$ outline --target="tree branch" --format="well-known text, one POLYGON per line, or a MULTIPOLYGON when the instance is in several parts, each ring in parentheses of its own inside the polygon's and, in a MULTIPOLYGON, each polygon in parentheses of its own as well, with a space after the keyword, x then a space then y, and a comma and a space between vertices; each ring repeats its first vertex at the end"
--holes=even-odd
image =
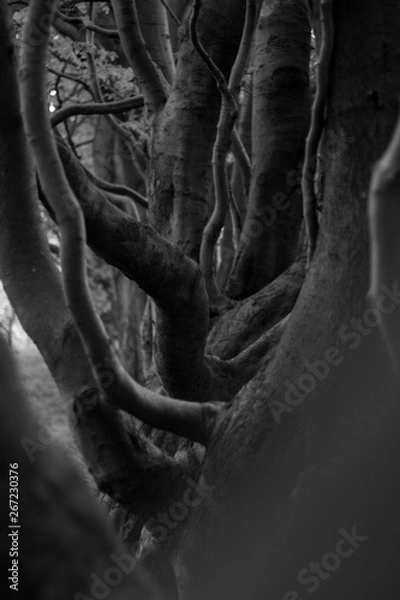
POLYGON ((28 16, 24 31, 21 70, 22 113, 28 139, 32 148, 42 187, 56 215, 61 234, 61 261, 66 299, 97 377, 100 388, 109 402, 113 403, 151 426, 170 431, 198 442, 205 444, 210 436, 217 410, 214 406, 174 400, 147 390, 130 378, 120 363, 109 341, 103 324, 95 311, 90 295, 85 266, 85 252, 86 238, 85 225, 81 208, 68 183, 57 152, 47 115, 45 82, 47 50, 51 21, 56 4, 49 5, 49 0, 33 0, 30 5, 28 16), (111 376, 106 386, 101 379, 104 368, 109 368, 111 376), (40 42, 31 43, 40 25, 43 35, 40 42))
POLYGON ((324 127, 325 119, 325 108, 328 96, 330 66, 334 42, 334 29, 332 13, 333 0, 321 0, 320 7, 320 13, 322 25, 322 42, 317 71, 317 89, 312 111, 311 123, 306 145, 302 178, 303 208, 308 245, 308 262, 309 264, 314 253, 318 233, 317 200, 314 187, 317 164, 318 147, 324 127))
POLYGON ((151 228, 136 221, 113 206, 99 188, 94 188, 86 175, 83 167, 63 141, 58 140, 58 149, 67 178, 82 208, 85 218, 89 247, 107 262, 117 268, 128 278, 135 281, 156 303, 156 359, 157 369, 165 387, 171 395, 195 401, 218 399, 215 395, 211 373, 203 355, 209 328, 209 309, 206 289, 198 265, 151 228))
POLYGON ((74 75, 64 72, 59 71, 49 66, 48 67, 48 71, 53 74, 60 77, 73 81, 79 84, 93 97, 93 92, 91 88, 85 81, 74 75))
MULTIPOLYGON (((0 239, 0 276, 5 290, 23 328, 39 349, 59 389, 68 410, 76 440, 98 487, 127 510, 137 515, 147 515, 149 510, 158 510, 171 502, 175 492, 167 498, 164 490, 175 490, 180 484, 183 473, 181 466, 163 453, 130 424, 129 433, 127 429, 128 416, 122 421, 122 414, 93 393, 99 386, 66 306, 60 278, 41 228, 37 199, 34 171, 23 130, 16 74, 17 67, 11 19, 4 3, 0 3, 0 88, 3 92, 0 96, 0 163, 4 167, 0 172, 0 221, 4 225, 0 239)), ((102 374, 103 381, 111 375, 105 369, 102 374)))
POLYGON ((140 28, 135 3, 131 0, 112 0, 114 15, 120 36, 121 42, 127 59, 134 72, 138 79, 139 86, 147 104, 152 111, 157 112, 165 104, 168 93, 168 85, 165 79, 151 58, 146 48, 145 43, 140 28))
POLYGON ((181 25, 181 21, 180 20, 170 6, 167 0, 158 0, 163 4, 172 20, 174 20, 178 27, 181 25))
POLYGON ((225 77, 204 48, 198 38, 196 26, 202 0, 194 0, 190 28, 193 44, 205 62, 216 81, 222 97, 220 115, 217 127, 217 135, 214 146, 212 160, 215 195, 215 203, 212 215, 204 230, 200 254, 200 262, 205 278, 209 296, 214 302, 220 295, 213 272, 214 254, 215 246, 221 231, 225 224, 226 216, 230 201, 230 190, 228 185, 226 169, 226 159, 231 140, 232 131, 238 114, 237 96, 240 90, 240 82, 248 59, 252 38, 257 20, 257 2, 248 0, 246 4, 246 14, 244 27, 238 53, 230 75, 229 83, 227 83, 225 77))
POLYGON ((158 0, 135 0, 136 8, 141 30, 145 44, 151 58, 164 76, 168 83, 172 84, 175 78, 175 63, 172 49, 167 12, 165 6, 158 0))
POLYGON ((137 191, 124 185, 111 183, 104 180, 91 173, 88 169, 84 168, 85 172, 94 185, 103 190, 119 196, 125 196, 132 199, 135 202, 143 207, 143 208, 148 209, 148 200, 137 191))
POLYGON ((248 298, 240 302, 231 310, 225 313, 215 324, 209 335, 207 342, 206 352, 218 356, 222 359, 228 360, 238 355, 258 339, 260 330, 267 331, 287 316, 291 312, 296 301, 304 280, 305 272, 305 260, 303 259, 293 265, 272 282, 259 291, 248 298))
POLYGON ((247 383, 254 377, 262 365, 265 369, 265 366, 272 361, 275 356, 278 345, 286 328, 290 314, 289 314, 266 331, 248 347, 234 357, 228 360, 221 360, 214 356, 215 365, 214 368, 219 379, 223 384, 224 395, 222 399, 227 402, 231 401, 242 388, 247 383))
POLYGON ((235 126, 232 132, 232 150, 237 161, 243 177, 243 182, 244 188, 247 192, 250 188, 251 174, 251 161, 244 145, 235 126))
POLYGON ((137 96, 137 97, 111 102, 98 102, 82 104, 79 103, 65 106, 53 113, 51 117, 51 125, 54 127, 74 115, 98 115, 114 113, 118 113, 136 108, 140 108, 144 106, 144 100, 142 96, 137 96))

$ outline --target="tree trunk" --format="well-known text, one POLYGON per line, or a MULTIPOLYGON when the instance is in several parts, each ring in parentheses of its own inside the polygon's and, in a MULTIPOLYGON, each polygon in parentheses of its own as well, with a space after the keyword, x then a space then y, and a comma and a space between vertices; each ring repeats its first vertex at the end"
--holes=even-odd
MULTIPOLYGON (((396 118, 400 82, 398 36, 400 16, 396 2, 386 3, 377 14, 373 0, 336 0, 335 11, 336 36, 332 70, 332 95, 329 102, 322 154, 328 165, 324 190, 324 208, 316 252, 276 356, 239 394, 228 419, 218 429, 208 453, 203 473, 209 483, 216 486, 213 496, 192 521, 180 560, 186 577, 183 585, 185 598, 233 598, 298 597, 289 593, 300 569, 335 545, 342 527, 369 537, 370 548, 353 563, 336 574, 334 585, 325 584, 326 598, 348 597, 354 598, 377 597, 381 588, 395 596, 397 569, 391 556, 400 527, 397 508, 399 480, 394 464, 398 461, 399 453, 393 431, 399 427, 395 384, 385 350, 377 333, 377 317, 366 307, 369 262, 366 203, 371 167, 388 143, 396 118), (292 497, 301 475, 319 462, 319 467, 305 477, 306 500, 299 510, 292 497), (383 517, 380 491, 382 470, 387 468, 384 489, 390 499, 383 517), (371 500, 363 507, 363 496, 370 485, 371 500), (387 561, 393 569, 386 574, 382 564, 387 561), (326 473, 324 469, 323 460, 329 461, 326 473), (378 42, 385 31, 385 43, 378 42), (317 486, 322 471, 322 487, 317 486)), ((397 295, 389 290, 385 303, 398 305, 397 295)))
POLYGON ((253 170, 248 209, 243 227, 239 249, 228 286, 228 294, 235 298, 246 297, 259 290, 292 264, 298 254, 302 217, 302 207, 298 174, 303 155, 310 113, 309 72, 310 48, 310 30, 308 10, 305 2, 279 1, 264 3, 255 40, 254 51, 253 110, 252 141, 253 170))

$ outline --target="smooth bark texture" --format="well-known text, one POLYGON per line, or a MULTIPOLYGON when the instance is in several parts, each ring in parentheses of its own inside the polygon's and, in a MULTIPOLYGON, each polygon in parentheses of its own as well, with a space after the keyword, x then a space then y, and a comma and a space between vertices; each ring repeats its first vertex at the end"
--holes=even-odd
POLYGON ((204 350, 208 328, 208 302, 203 279, 197 265, 149 227, 138 222, 115 207, 91 185, 80 164, 63 143, 59 148, 68 179, 80 202, 84 213, 89 244, 94 251, 110 264, 116 267, 129 278, 134 280, 149 295, 153 298, 157 306, 156 333, 157 344, 156 353, 157 368, 164 385, 169 393, 181 398, 203 401, 211 399, 211 379, 210 370, 204 358, 204 350))
MULTIPOLYGON (((191 43, 187 27, 182 36, 175 81, 165 107, 157 120, 152 147, 152 159, 149 197, 152 223, 157 231, 173 242, 193 259, 198 260, 202 234, 209 217, 212 204, 211 197, 211 158, 216 126, 219 114, 220 96, 213 77, 191 43)), ((227 76, 236 56, 243 26, 245 3, 238 3, 231 0, 224 3, 217 3, 207 0, 202 5, 198 25, 198 35, 203 45, 222 72, 227 76)))
POLYGON ((149 108, 152 112, 161 109, 165 102, 167 97, 167 83, 163 75, 153 60, 146 46, 140 27, 136 4, 128 0, 113 0, 112 5, 117 26, 125 55, 137 78, 139 86, 149 108))
MULTIPOLYGON (((0 220, 4 228, 0 241, 0 275, 6 292, 24 329, 36 344, 58 386, 68 409, 75 437, 98 488, 132 512, 146 514, 153 501, 162 498, 167 480, 168 490, 172 490, 171 480, 179 481, 183 470, 139 433, 133 422, 123 421, 120 414, 88 393, 96 387, 93 371, 85 355, 77 331, 67 310, 59 275, 49 251, 47 242, 42 234, 36 196, 35 177, 22 126, 16 78, 14 49, 11 42, 11 23, 4 8, 0 24, 3 28, 0 47, 2 68, 0 72, 0 88, 7 91, 0 97, 0 162, 3 167, 0 179, 1 191, 0 220), (147 496, 142 505, 142 491, 139 496, 134 490, 143 488, 147 496), (161 486, 159 492, 155 490, 159 482, 161 486)), ((105 381, 109 375, 106 369, 103 374, 105 381)))
POLYGON ((168 25, 167 12, 165 7, 160 0, 136 0, 136 5, 140 27, 145 43, 147 49, 155 64, 159 67, 165 78, 170 84, 173 82, 175 74, 175 67, 170 38, 168 25))
POLYGON ((309 83, 310 27, 306 2, 283 1, 264 2, 254 44, 253 114, 258 116, 253 120, 252 141, 253 170, 248 209, 244 223, 238 252, 226 292, 233 298, 244 298, 256 292, 276 277, 294 261, 298 252, 302 217, 301 197, 297 172, 304 153, 304 143, 309 123, 310 107, 309 83))

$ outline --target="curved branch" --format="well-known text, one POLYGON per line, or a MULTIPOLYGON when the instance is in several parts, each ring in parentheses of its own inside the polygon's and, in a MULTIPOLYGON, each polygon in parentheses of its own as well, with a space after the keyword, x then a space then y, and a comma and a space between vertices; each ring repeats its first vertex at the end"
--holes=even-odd
POLYGON ((246 381, 250 380, 254 375, 260 366, 260 362, 268 353, 271 349, 276 347, 282 336, 290 317, 290 313, 264 333, 248 347, 240 353, 226 362, 236 373, 242 377, 246 374, 246 381))
POLYGON ((34 152, 36 165, 44 192, 56 215, 61 234, 61 260, 66 298, 92 365, 96 373, 101 391, 109 401, 153 427, 164 429, 198 442, 205 444, 211 434, 217 410, 213 405, 178 401, 147 390, 132 380, 123 368, 110 344, 103 324, 95 311, 90 295, 85 266, 86 231, 81 208, 69 185, 60 161, 51 131, 46 108, 46 61, 51 19, 55 8, 55 3, 49 4, 49 0, 32 0, 23 36, 23 49, 21 61, 21 84, 23 117, 28 139, 34 152), (101 379, 106 366, 112 374, 106 385, 101 379), (40 25, 43 35, 39 43, 31 44, 40 25))
MULTIPOLYGON (((0 220, 3 226, 0 238, 0 276, 5 290, 23 328, 39 349, 59 389, 68 410, 77 443, 98 487, 127 510, 139 515, 148 515, 148 511, 158 510, 170 504, 175 493, 165 498, 165 491, 179 488, 183 473, 180 465, 162 452, 132 426, 134 422, 93 394, 85 401, 85 391, 98 389, 95 376, 65 302, 60 277, 42 231, 36 193, 35 176, 23 129, 16 73, 17 64, 11 18, 4 3, 0 3, 0 89, 7 93, 0 94, 0 164, 4 167, 0 173, 0 220)), ((109 376, 105 370, 102 377, 109 376)))
POLYGON ((125 196, 132 199, 135 202, 143 207, 143 208, 148 209, 148 200, 137 191, 124 185, 111 183, 104 180, 91 173, 88 169, 84 168, 85 171, 88 177, 96 186, 105 191, 114 194, 118 196, 125 196))
POLYGON ((305 260, 303 259, 293 265, 272 282, 259 291, 248 298, 240 302, 231 310, 225 313, 215 324, 208 337, 206 352, 218 356, 222 359, 228 360, 238 355, 258 339, 260 330, 269 330, 288 315, 292 310, 303 284, 305 273, 305 260))
POLYGON ((113 30, 109 29, 96 25, 96 24, 89 21, 84 20, 84 25, 87 30, 92 31, 101 35, 108 38, 114 38, 119 39, 119 34, 118 30, 113 30))
POLYGON ((190 33, 192 42, 194 46, 209 70, 215 79, 216 83, 222 94, 224 94, 228 97, 231 97, 231 93, 228 86, 225 76, 219 68, 214 62, 209 54, 205 49, 199 39, 197 33, 197 22, 199 17, 202 0, 194 0, 190 20, 190 33))
MULTIPOLYGON (((77 28, 71 23, 67 22, 60 13, 54 13, 53 18, 52 24, 57 31, 63 35, 70 38, 74 41, 80 42, 84 41, 84 31, 77 28)), ((38 30, 41 31, 41 29, 38 30)))
POLYGON ((151 58, 145 46, 145 43, 141 32, 135 5, 132 0, 112 0, 112 6, 122 45, 127 59, 134 72, 138 79, 139 86, 145 99, 146 103, 152 111, 156 112, 165 104, 167 97, 168 84, 163 76, 151 58))
POLYGON ((114 113, 118 113, 136 108, 140 108, 144 106, 144 100, 142 96, 137 96, 137 97, 111 102, 98 102, 83 104, 74 104, 63 107, 58 110, 51 115, 51 126, 54 127, 58 125, 65 120, 75 115, 98 115, 114 113))
POLYGON ((249 58, 254 34, 257 24, 261 2, 258 0, 247 0, 246 5, 246 13, 244 27, 241 41, 237 57, 231 71, 229 82, 229 88, 237 99, 239 95, 242 78, 248 63, 249 58))
POLYGON ((328 95, 330 66, 334 42, 334 29, 332 13, 333 0, 321 0, 320 11, 322 26, 322 45, 317 70, 317 89, 312 111, 311 124, 306 143, 304 163, 302 175, 303 208, 306 232, 308 241, 308 263, 310 262, 314 253, 318 233, 317 200, 314 187, 315 177, 317 166, 317 156, 319 144, 324 127, 325 108, 328 95))
POLYGON ((113 30, 101 27, 92 22, 88 17, 81 17, 77 16, 73 17, 70 17, 64 14, 60 11, 56 9, 55 17, 63 21, 72 25, 78 23, 80 27, 79 32, 84 29, 98 33, 106 37, 119 39, 119 35, 118 30, 113 30))
POLYGON ((99 188, 90 183, 83 167, 65 143, 58 139, 59 152, 67 178, 84 212, 88 239, 91 249, 107 262, 120 270, 126 277, 135 281, 155 302, 157 308, 156 331, 156 350, 157 370, 169 394, 194 401, 218 399, 214 394, 212 377, 204 356, 204 350, 209 328, 209 310, 207 294, 202 276, 197 264, 148 226, 139 223, 113 206, 99 188))

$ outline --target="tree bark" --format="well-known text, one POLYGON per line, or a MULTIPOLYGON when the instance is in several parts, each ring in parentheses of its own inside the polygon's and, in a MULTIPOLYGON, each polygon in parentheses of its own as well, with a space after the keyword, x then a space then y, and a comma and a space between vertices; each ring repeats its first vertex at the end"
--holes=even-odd
MULTIPOLYGON (((389 560, 399 526, 396 502, 399 480, 394 464, 398 461, 398 445, 393 443, 393 431, 399 423, 396 386, 387 357, 365 305, 369 265, 366 200, 371 166, 387 145, 396 117, 400 84, 398 36, 400 17, 396 3, 387 3, 378 14, 373 0, 336 0, 335 11, 336 35, 332 69, 332 88, 322 153, 328 159, 324 207, 315 256, 273 363, 255 377, 234 402, 232 413, 215 433, 214 444, 209 448, 204 473, 208 481, 217 486, 213 501, 199 511, 191 525, 181 558, 186 576, 183 598, 242 598, 283 597, 303 565, 335 544, 334 532, 360 524, 360 531, 371 539, 367 559, 364 553, 364 577, 360 577, 360 569, 339 571, 333 588, 325 583, 326 598, 379 596, 379 589, 394 591, 397 569, 384 575, 374 565, 389 560), (330 460, 343 455, 348 465, 327 476, 324 493, 319 490, 315 478, 311 476, 310 497, 289 527, 293 492, 298 484, 300 474, 324 459, 330 460), (379 472, 390 464, 385 487, 390 493, 384 524, 373 500, 360 510, 362 491, 371 486, 372 498, 380 498, 379 472), (374 448, 378 448, 371 473, 367 466, 374 448), (312 519, 312 507, 330 497, 312 519)), ((397 296, 389 293, 387 303, 397 305, 397 296)))
POLYGON ((246 297, 259 290, 289 267, 298 255, 302 217, 301 194, 299 188, 297 171, 302 160, 310 113, 309 72, 310 48, 310 26, 306 2, 275 1, 264 3, 254 44, 253 122, 252 127, 252 178, 248 208, 242 231, 239 248, 227 289, 228 294, 234 298, 246 297))
MULTIPOLYGON (((220 107, 220 95, 213 77, 192 45, 187 27, 185 28, 180 49, 175 81, 165 107, 156 121, 152 146, 150 193, 151 221, 157 231, 173 242, 190 257, 198 261, 202 234, 209 217, 212 201, 210 196, 212 176, 211 171, 211 158, 220 107)), ((202 5, 198 28, 200 40, 224 74, 228 74, 236 56, 242 31, 245 5, 230 0, 220 4, 206 0, 202 5)))

